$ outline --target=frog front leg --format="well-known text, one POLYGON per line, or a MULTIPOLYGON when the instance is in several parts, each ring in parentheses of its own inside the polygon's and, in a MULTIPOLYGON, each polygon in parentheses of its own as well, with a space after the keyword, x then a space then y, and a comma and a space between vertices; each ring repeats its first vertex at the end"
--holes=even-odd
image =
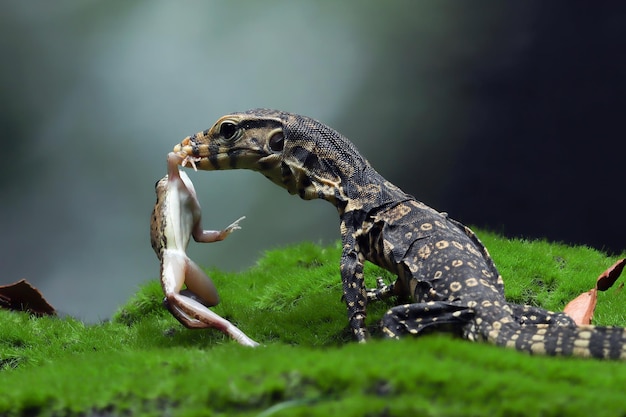
POLYGON ((192 234, 196 242, 206 243, 210 243, 214 242, 221 241, 227 238, 233 231, 242 229, 239 223, 247 217, 243 216, 232 223, 224 229, 219 231, 209 230, 203 230, 201 226, 200 218, 198 215, 198 219, 194 227, 192 234))
POLYGON ((192 329, 205 328, 215 328, 230 336, 242 345, 254 347, 259 345, 230 322, 207 308, 204 304, 193 298, 181 293, 183 283, 207 305, 215 305, 220 301, 211 279, 190 259, 183 253, 179 251, 165 251, 163 254, 162 274, 161 281, 168 309, 182 325, 192 329), (200 286, 196 285, 201 282, 200 286))

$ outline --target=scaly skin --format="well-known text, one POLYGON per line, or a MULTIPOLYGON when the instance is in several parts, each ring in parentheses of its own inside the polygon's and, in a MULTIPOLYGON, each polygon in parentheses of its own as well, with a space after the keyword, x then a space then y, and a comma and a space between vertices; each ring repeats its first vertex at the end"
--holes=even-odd
POLYGON ((337 208, 341 221, 340 228, 343 247, 340 268, 350 327, 358 341, 365 341, 368 336, 365 324, 367 302, 395 295, 410 299, 411 303, 393 307, 382 318, 383 331, 388 337, 397 338, 407 334, 420 334, 428 330, 454 332, 469 340, 481 340, 531 353, 621 359, 626 358, 624 328, 577 326, 566 314, 550 312, 536 307, 516 305, 505 301, 503 281, 487 250, 470 229, 416 200, 383 178, 359 153, 353 144, 333 129, 307 117, 275 110, 256 109, 223 116, 209 129, 186 138, 173 149, 200 159, 195 164, 202 170, 247 169, 258 171, 275 183, 304 199, 324 198, 337 208), (379 282, 378 289, 366 290, 363 277, 363 266, 365 259, 398 275, 396 282, 388 287, 379 282))

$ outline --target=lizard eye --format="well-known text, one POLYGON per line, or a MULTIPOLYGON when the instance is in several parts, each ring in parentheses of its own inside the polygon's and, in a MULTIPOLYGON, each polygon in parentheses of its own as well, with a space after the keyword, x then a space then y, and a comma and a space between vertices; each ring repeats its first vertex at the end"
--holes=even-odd
POLYGON ((220 135, 226 139, 232 139, 235 135, 237 131, 237 127, 234 123, 230 122, 225 122, 221 124, 220 129, 220 135))
POLYGON ((279 152, 283 150, 284 146, 284 135, 282 131, 281 131, 274 133, 270 138, 268 144, 269 142, 269 147, 272 151, 277 152, 279 152))

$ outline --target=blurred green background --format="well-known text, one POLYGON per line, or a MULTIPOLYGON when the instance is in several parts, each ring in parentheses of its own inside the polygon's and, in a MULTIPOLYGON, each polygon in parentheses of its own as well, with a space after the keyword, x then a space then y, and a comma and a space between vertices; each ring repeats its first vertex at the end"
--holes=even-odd
MULTIPOLYGON (((423 201, 461 221, 516 236, 543 237, 618 251, 626 249, 623 151, 626 92, 626 9, 622 3, 462 1, 195 1, 5 0, 0 5, 2 174, 0 178, 0 285, 25 278, 37 285, 58 309, 91 322, 106 318, 133 293, 140 282, 158 277, 158 262, 149 244, 149 217, 155 199, 153 185, 165 172, 165 155, 182 137, 210 127, 221 114, 257 107, 278 108, 314 117, 347 135, 382 175, 423 201)), ((298 200, 253 171, 190 172, 203 206, 205 228, 219 229, 244 214, 243 228, 224 242, 208 245, 191 244, 189 253, 199 264, 233 270, 248 268, 265 249, 303 240, 329 242, 339 238, 337 213, 327 202, 298 200)))

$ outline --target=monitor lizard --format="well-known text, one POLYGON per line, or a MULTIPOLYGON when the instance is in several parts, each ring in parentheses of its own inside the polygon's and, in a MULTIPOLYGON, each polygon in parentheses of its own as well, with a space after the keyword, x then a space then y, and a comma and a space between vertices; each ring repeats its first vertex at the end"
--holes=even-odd
POLYGON ((204 170, 249 169, 258 171, 276 184, 305 199, 324 199, 333 204, 339 212, 342 247, 340 271, 350 327, 357 341, 364 342, 369 336, 365 323, 367 302, 394 296, 410 301, 393 307, 382 317, 382 330, 390 339, 434 330, 452 332, 472 341, 482 341, 535 354, 560 355, 619 359, 626 358, 626 329, 615 327, 578 326, 565 314, 507 302, 504 295, 504 282, 488 251, 471 229, 419 201, 382 177, 368 162, 348 139, 329 127, 311 118, 277 110, 255 109, 221 116, 211 128, 187 137, 174 147, 174 152, 183 152, 194 158, 197 168, 204 170), (392 272, 398 279, 388 286, 379 280, 376 288, 367 290, 362 271, 366 260, 392 272))

